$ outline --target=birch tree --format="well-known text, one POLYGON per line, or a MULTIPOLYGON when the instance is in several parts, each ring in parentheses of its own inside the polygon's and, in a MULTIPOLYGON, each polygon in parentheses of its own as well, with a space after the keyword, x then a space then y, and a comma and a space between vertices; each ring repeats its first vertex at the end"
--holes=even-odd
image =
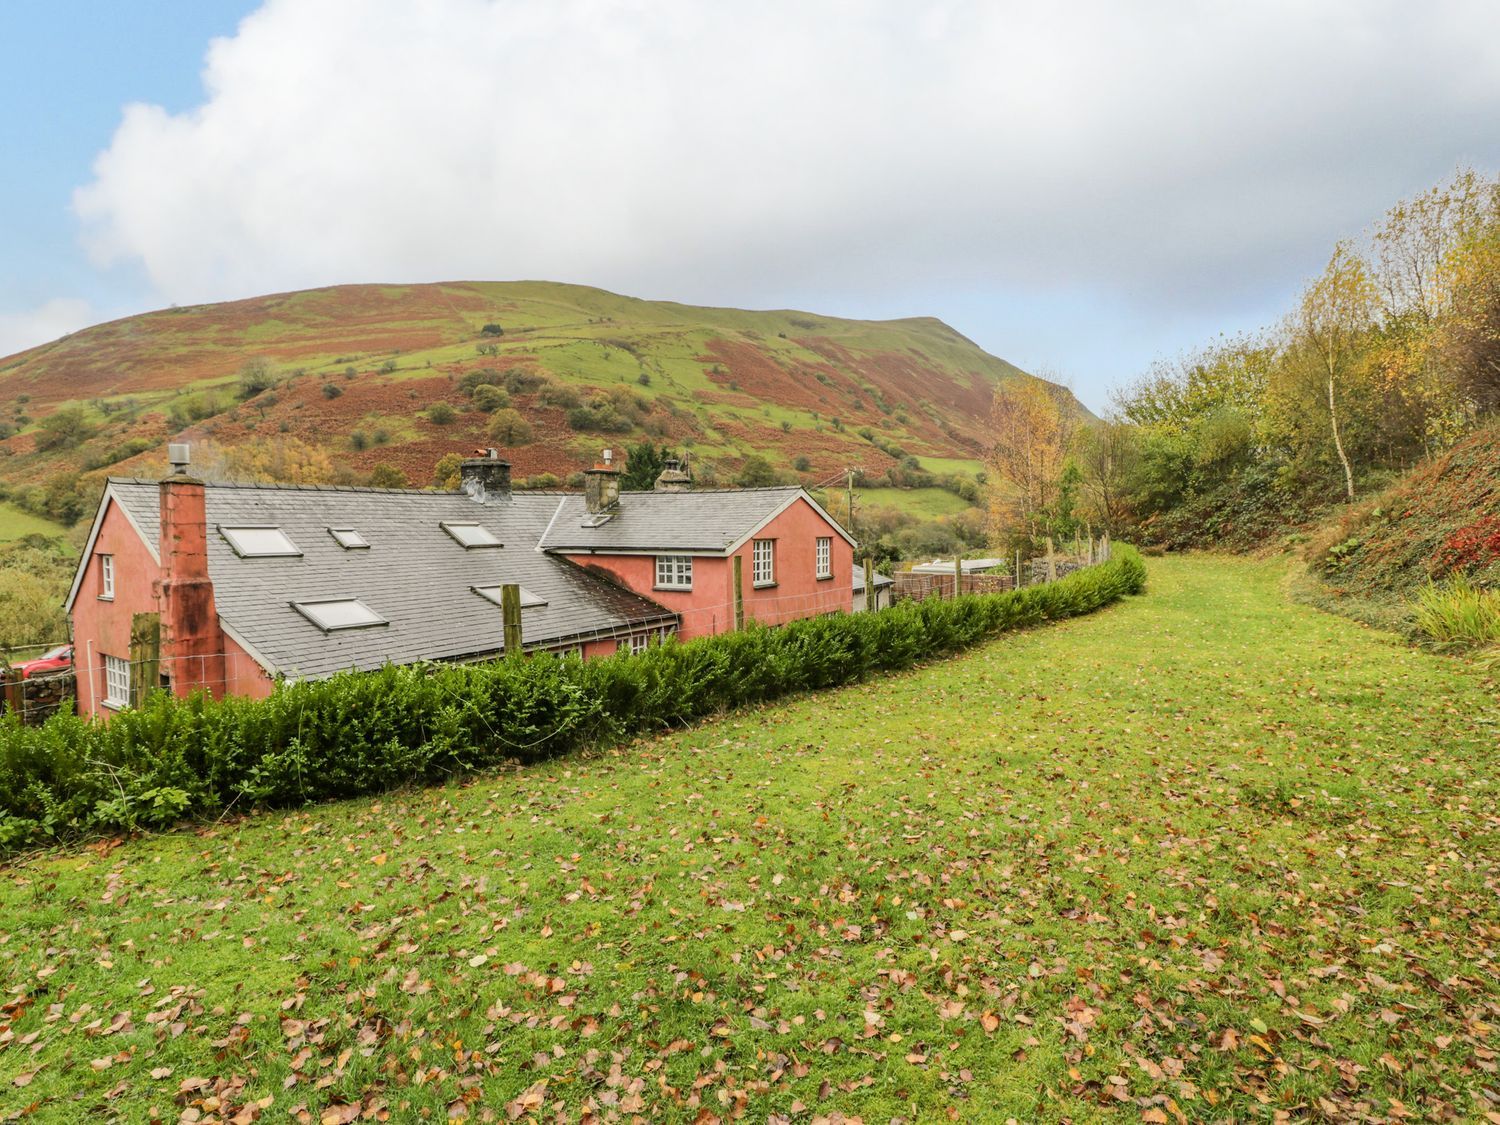
POLYGON ((1325 393, 1333 444, 1344 475, 1346 499, 1352 503, 1355 496, 1354 475, 1341 428, 1341 389, 1349 382, 1359 361, 1362 337, 1373 322, 1378 306, 1378 295, 1366 264, 1347 242, 1339 242, 1322 275, 1307 288, 1290 323, 1294 341, 1314 365, 1325 393))

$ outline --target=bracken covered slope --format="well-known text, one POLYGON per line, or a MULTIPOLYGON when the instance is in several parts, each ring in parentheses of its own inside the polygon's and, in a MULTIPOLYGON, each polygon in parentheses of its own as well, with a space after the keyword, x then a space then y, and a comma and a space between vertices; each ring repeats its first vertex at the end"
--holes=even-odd
POLYGON ((1500 582, 1500 425, 1487 426, 1406 476, 1385 491, 1354 508, 1310 546, 1310 561, 1324 578, 1349 593, 1409 593, 1428 582, 1462 574, 1491 587, 1500 582))
POLYGON ((690 449, 695 460, 730 473, 754 451, 813 480, 854 465, 877 476, 910 455, 935 473, 972 473, 980 467, 984 420, 995 385, 1029 376, 932 318, 867 323, 794 312, 753 312, 644 301, 563 283, 468 283, 344 286, 149 313, 90 328, 0 361, 0 421, 15 432, 0 442, 0 481, 35 484, 65 472, 146 471, 156 466, 167 438, 210 439, 222 449, 295 439, 317 446, 352 472, 393 464, 414 484, 426 484, 440 455, 496 443, 486 435, 493 410, 478 409, 461 381, 485 368, 532 428, 531 440, 507 449, 518 477, 548 472, 566 477, 604 445, 648 440, 690 449), (85 436, 55 444, 39 429, 51 413, 73 406, 83 411, 85 436), (241 379, 247 361, 266 360, 277 385, 251 396, 241 379), (601 427, 575 414, 593 401, 601 427))

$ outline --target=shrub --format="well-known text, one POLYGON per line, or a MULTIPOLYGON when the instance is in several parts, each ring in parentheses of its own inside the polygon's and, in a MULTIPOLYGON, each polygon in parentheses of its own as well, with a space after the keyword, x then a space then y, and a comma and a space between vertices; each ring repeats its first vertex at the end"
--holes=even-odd
POLYGON ((364 451, 369 445, 369 437, 363 430, 356 430, 351 433, 350 438, 350 442, 351 448, 355 451, 364 451))
POLYGON ((798 455, 793 462, 793 468, 799 472, 808 472, 811 468, 811 461, 806 455, 798 455))
POLYGON ((77 406, 64 406, 47 417, 40 424, 34 438, 36 450, 68 449, 76 446, 93 434, 95 428, 88 420, 84 410, 77 406))
POLYGON ((520 368, 511 368, 504 373, 504 384, 506 391, 513 395, 534 392, 543 386, 547 381, 545 377, 536 372, 520 368))
POLYGON ((369 484, 374 487, 389 488, 405 488, 410 484, 405 473, 397 467, 389 463, 381 462, 374 466, 369 476, 369 484))
POLYGON ((332 400, 343 395, 343 389, 332 383, 325 383, 320 390, 326 399, 332 400))
POLYGON ((1475 586, 1465 577, 1459 576, 1441 586, 1431 583, 1418 594, 1415 607, 1417 627, 1438 645, 1457 648, 1478 647, 1500 642, 1500 593, 1475 586))
POLYGON ((270 361, 262 357, 253 357, 242 366, 239 375, 239 398, 250 399, 275 386, 279 380, 270 361))
POLYGON ((735 481, 742 487, 757 487, 770 486, 779 483, 778 473, 765 457, 756 454, 746 458, 735 481))
POLYGON ((491 322, 484 325, 481 330, 482 335, 488 337, 498 337, 504 335, 504 329, 500 324, 491 322))
POLYGON ((553 406, 565 409, 577 408, 581 401, 577 392, 572 387, 562 384, 547 382, 538 390, 538 401, 544 405, 553 406))
POLYGON ((572 658, 540 658, 459 665, 416 665, 340 674, 323 681, 282 682, 268 699, 153 696, 100 725, 61 712, 39 727, 23 727, 11 716, 0 717, 0 853, 95 833, 166 826, 184 816, 215 815, 230 807, 289 806, 374 792, 515 761, 531 762, 796 692, 832 687, 962 649, 1004 631, 1092 611, 1144 588, 1145 569, 1134 550, 1118 545, 1113 560, 1053 583, 1001 594, 909 602, 875 613, 802 619, 776 629, 759 627, 585 663, 572 658))
POLYGON ((494 384, 477 384, 470 393, 472 400, 476 407, 486 412, 492 412, 510 405, 510 398, 506 391, 494 384))
POLYGON ((518 411, 508 408, 497 411, 491 420, 488 431, 491 438, 503 445, 510 446, 526 445, 533 440, 532 427, 518 411))
POLYGON ((426 412, 427 419, 434 424, 445 426, 450 424, 456 419, 456 412, 452 406, 445 402, 438 402, 429 406, 426 412))

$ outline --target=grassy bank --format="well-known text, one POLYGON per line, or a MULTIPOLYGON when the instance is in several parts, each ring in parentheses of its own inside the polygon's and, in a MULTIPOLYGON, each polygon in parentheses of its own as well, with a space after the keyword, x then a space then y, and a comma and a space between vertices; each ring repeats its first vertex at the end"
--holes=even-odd
POLYGON ((385 1107, 393 1120, 557 1112, 692 1121, 699 1113, 917 1119, 1202 1121, 1371 1115, 1482 1119, 1497 1043, 1497 836, 1494 687, 1466 665, 1425 655, 1282 598, 1282 564, 1173 557, 1151 561, 1152 596, 1041 630, 1006 636, 960 659, 728 718, 590 759, 565 759, 450 787, 337 804, 32 861, 0 874, 0 1106, 37 1105, 48 1121, 175 1120, 184 1108, 316 1119, 385 1107))

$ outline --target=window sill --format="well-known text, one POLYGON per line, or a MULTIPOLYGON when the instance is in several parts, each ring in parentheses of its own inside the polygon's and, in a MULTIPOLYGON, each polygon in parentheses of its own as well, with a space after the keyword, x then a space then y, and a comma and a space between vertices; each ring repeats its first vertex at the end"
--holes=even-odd
POLYGON ((115 600, 114 594, 101 594, 97 596, 97 600, 111 602, 115 600))
POLYGON ((779 584, 774 580, 772 581, 752 583, 752 589, 757 589, 755 590, 776 588, 779 584))
POLYGON ((116 712, 121 712, 128 708, 128 703, 125 701, 115 700, 106 698, 100 700, 100 706, 109 710, 116 712))
POLYGON ((692 592, 692 586, 675 586, 655 585, 651 588, 656 592, 692 592))
POLYGON ((820 582, 831 581, 835 576, 831 573, 823 574, 816 575, 816 580, 820 582))

